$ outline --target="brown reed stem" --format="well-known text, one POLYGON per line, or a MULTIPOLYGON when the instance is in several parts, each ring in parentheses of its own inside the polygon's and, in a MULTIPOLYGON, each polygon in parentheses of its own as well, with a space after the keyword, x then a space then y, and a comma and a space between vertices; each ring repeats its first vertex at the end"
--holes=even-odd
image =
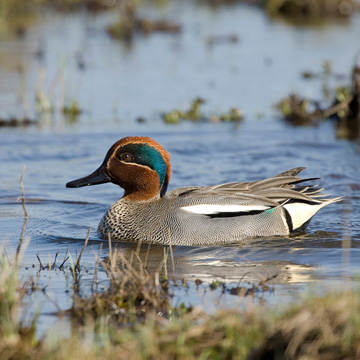
POLYGON ((24 236, 28 220, 28 215, 26 207, 25 196, 24 187, 23 183, 25 170, 25 165, 22 166, 22 171, 20 179, 21 194, 22 204, 24 212, 24 222, 19 240, 18 246, 16 252, 15 260, 15 264, 17 264, 24 236))
POLYGON ((22 166, 22 171, 20 181, 21 191, 22 197, 21 195, 23 209, 24 211, 24 216, 26 220, 28 219, 28 215, 26 207, 25 197, 23 181, 24 179, 25 165, 22 166))
POLYGON ((89 238, 91 230, 91 227, 89 227, 88 232, 86 237, 85 242, 79 255, 79 256, 76 261, 75 268, 76 271, 80 271, 80 261, 83 253, 88 243, 89 238))

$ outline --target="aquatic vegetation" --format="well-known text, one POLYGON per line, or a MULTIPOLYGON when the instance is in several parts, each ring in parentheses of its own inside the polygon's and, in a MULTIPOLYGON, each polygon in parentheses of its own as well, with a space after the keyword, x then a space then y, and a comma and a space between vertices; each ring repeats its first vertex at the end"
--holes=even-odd
POLYGON ((340 118, 349 117, 360 117, 359 111, 360 107, 359 100, 360 93, 360 66, 354 66, 351 73, 351 85, 347 86, 340 86, 336 88, 336 98, 333 105, 341 105, 336 109, 336 113, 340 118))
POLYGON ((133 0, 125 0, 120 3, 118 7, 119 21, 108 26, 107 30, 112 38, 120 40, 131 41, 136 33, 141 33, 147 35, 153 32, 163 32, 175 34, 181 32, 181 25, 164 20, 155 20, 140 18, 137 14, 137 9, 138 3, 133 0))
POLYGON ((114 38, 118 39, 122 39, 126 41, 131 41, 135 31, 136 25, 136 17, 135 13, 136 9, 136 5, 135 1, 131 0, 126 0, 120 4, 119 11, 119 19, 117 23, 110 25, 107 29, 108 33, 114 38))
POLYGON ((207 3, 213 6, 217 6, 242 2, 261 7, 272 17, 282 17, 293 20, 302 20, 306 21, 313 20, 319 20, 329 18, 349 18, 353 13, 359 9, 359 3, 355 0, 207 0, 207 3))
POLYGON ((148 35, 154 32, 163 32, 176 34, 181 31, 181 26, 164 20, 135 19, 132 21, 123 19, 118 22, 107 27, 108 32, 112 38, 120 40, 125 40, 130 41, 137 32, 148 35))
POLYGON ((193 100, 188 110, 184 111, 176 109, 162 114, 162 117, 165 123, 172 124, 176 124, 183 120, 197 121, 203 118, 203 116, 200 110, 200 106, 205 102, 205 100, 199 97, 193 100))
POLYGON ((148 317, 150 312, 152 315, 161 313, 165 316, 168 312, 172 313, 172 308, 170 304, 171 296, 167 279, 159 274, 161 269, 166 263, 161 264, 159 271, 152 274, 148 272, 137 253, 134 253, 131 262, 115 249, 109 256, 106 262, 100 261, 107 274, 110 281, 110 287, 107 291, 95 294, 90 298, 84 298, 75 293, 73 305, 70 311, 72 319, 83 322, 87 317, 91 316, 95 319, 100 316, 105 316, 109 317, 118 324, 122 324, 137 321, 148 317))
POLYGON ((286 121, 294 125, 317 125, 321 118, 321 111, 316 102, 315 104, 309 99, 302 98, 296 94, 290 94, 288 97, 280 101, 276 106, 282 113, 286 121))
POLYGON ((237 122, 243 119, 243 114, 238 108, 234 107, 227 113, 216 115, 207 116, 202 113, 200 109, 201 105, 205 103, 205 100, 199 97, 193 100, 191 104, 189 109, 184 111, 176 109, 162 114, 162 117, 165 123, 172 124, 176 124, 183 120, 195 121, 201 121, 220 122, 218 121, 227 122, 237 122))
POLYGON ((76 122, 77 119, 79 115, 83 112, 80 108, 78 102, 75 100, 73 100, 70 106, 64 106, 62 109, 63 114, 65 115, 70 122, 76 122))
MULTIPOLYGON (((360 135, 360 67, 355 65, 351 72, 351 84, 339 86, 332 90, 327 88, 324 95, 327 97, 328 93, 333 94, 334 99, 330 105, 322 105, 326 100, 316 100, 307 98, 303 98, 296 94, 291 94, 286 98, 280 101, 276 106, 281 112, 285 120, 293 125, 318 125, 321 120, 330 119, 335 120, 337 134, 338 138, 358 139, 360 135)), ((328 70, 324 69, 324 73, 319 75, 314 73, 306 72, 306 78, 322 77, 322 75, 331 76, 331 69, 329 66, 328 70)))
MULTIPOLYGON (((40 119, 45 115, 53 115, 56 113, 60 112, 60 114, 64 115, 66 119, 71 123, 76 122, 78 118, 84 111, 81 109, 77 100, 72 100, 69 106, 64 104, 59 107, 54 105, 53 106, 54 99, 46 96, 44 91, 38 91, 36 97, 35 106, 35 110, 37 114, 37 118, 40 119)), ((40 122, 38 120, 31 123, 32 125, 40 122)))
POLYGON ((334 109, 328 113, 336 119, 336 133, 339 138, 356 139, 360 139, 360 67, 354 66, 352 73, 352 84, 347 87, 345 86, 336 88, 336 99, 331 109, 334 109))
POLYGON ((243 115, 242 111, 237 108, 231 108, 229 112, 224 114, 220 115, 220 121, 227 122, 234 122, 242 120, 244 116, 243 115))
POLYGON ((147 19, 138 19, 138 21, 137 25, 140 31, 145 34, 149 34, 153 32, 162 32, 178 34, 181 30, 181 25, 164 20, 157 20, 155 21, 147 19))
POLYGON ((333 71, 331 62, 327 60, 325 60, 322 65, 322 69, 319 71, 306 70, 302 72, 301 76, 305 79, 319 79, 325 81, 329 80, 331 78, 338 80, 344 80, 345 76, 341 73, 336 73, 333 71))
POLYGON ((264 3, 265 9, 270 16, 282 16, 290 18, 319 19, 330 17, 341 17, 345 18, 351 16, 357 5, 354 0, 300 0, 302 1, 294 0, 266 0, 264 3))
POLYGON ((65 60, 61 57, 58 73, 54 79, 51 88, 47 89, 44 87, 46 76, 45 68, 40 68, 38 75, 38 82, 36 90, 34 111, 36 114, 36 123, 40 125, 43 119, 51 120, 57 116, 59 116, 71 123, 77 122, 78 118, 84 111, 80 106, 78 100, 68 96, 65 90, 66 88, 65 76, 66 70, 66 65, 65 60))
POLYGON ((8 118, 0 118, 0 127, 26 127, 31 125, 35 125, 37 123, 36 121, 26 117, 22 118, 12 117, 8 118))

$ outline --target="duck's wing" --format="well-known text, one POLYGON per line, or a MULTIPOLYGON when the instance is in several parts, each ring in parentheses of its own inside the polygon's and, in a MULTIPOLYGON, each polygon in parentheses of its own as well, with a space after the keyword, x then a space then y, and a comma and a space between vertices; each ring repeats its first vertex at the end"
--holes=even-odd
POLYGON ((303 183, 316 180, 319 178, 310 178, 302 179, 296 175, 305 168, 294 168, 270 178, 253 182, 236 182, 204 187, 190 187, 176 189, 166 195, 170 201, 170 207, 184 216, 191 216, 192 221, 196 221, 197 217, 201 217, 201 224, 209 219, 209 226, 213 226, 212 218, 218 225, 220 221, 226 221, 226 226, 240 226, 243 232, 243 227, 251 225, 263 234, 264 228, 277 228, 286 226, 288 233, 304 230, 316 212, 327 205, 341 200, 341 197, 333 198, 328 198, 326 194, 319 193, 323 190, 313 183, 309 185, 303 183))
POLYGON ((303 179, 296 176, 301 170, 306 169, 302 167, 288 170, 273 177, 253 182, 235 182, 203 187, 187 187, 178 189, 178 196, 205 197, 213 198, 219 196, 224 197, 229 197, 241 199, 258 199, 260 203, 263 202, 276 206, 287 200, 292 199, 320 202, 316 198, 323 189, 319 188, 317 184, 313 184, 306 186, 298 185, 304 182, 316 180, 320 178, 309 178, 303 179))
MULTIPOLYGON (((307 178, 305 179, 295 176, 305 168, 301 167, 288 170, 273 177, 266 179, 253 182, 236 182, 204 187, 189 187, 176 189, 179 203, 182 209, 194 213, 208 215, 208 214, 237 213, 259 213, 265 211, 270 211, 276 207, 287 204, 296 203, 305 204, 318 207, 320 208, 332 202, 340 200, 340 198, 328 199, 330 198, 322 198, 327 194, 319 194, 324 188, 319 188, 317 184, 313 184, 304 186, 302 183, 319 179, 317 178, 307 178)), ((295 206, 291 205, 291 209, 295 206)))

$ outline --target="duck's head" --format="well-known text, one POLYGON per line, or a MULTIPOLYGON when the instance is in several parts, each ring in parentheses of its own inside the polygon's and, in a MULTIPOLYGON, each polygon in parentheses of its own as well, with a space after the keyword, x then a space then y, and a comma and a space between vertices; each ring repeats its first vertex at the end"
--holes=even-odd
POLYGON ((164 196, 166 192, 171 173, 170 156, 162 146, 149 137, 127 137, 118 141, 109 149, 101 166, 91 174, 76 180, 67 183, 65 187, 78 187, 101 184, 111 182, 120 186, 125 190, 124 197, 130 200, 136 201, 147 200, 158 197, 164 196))

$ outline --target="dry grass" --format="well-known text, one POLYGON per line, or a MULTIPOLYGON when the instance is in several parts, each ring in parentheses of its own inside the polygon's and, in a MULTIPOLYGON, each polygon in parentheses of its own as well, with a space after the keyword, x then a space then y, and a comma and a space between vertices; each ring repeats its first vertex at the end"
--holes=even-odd
POLYGON ((87 324, 86 330, 74 332, 70 340, 42 344, 41 350, 38 354, 38 359, 46 358, 57 359, 77 359, 81 358, 94 359, 167 359, 245 359, 252 348, 257 347, 263 339, 263 322, 254 315, 241 314, 237 311, 227 311, 219 312, 215 317, 195 312, 170 321, 161 320, 157 317, 148 318, 145 324, 138 324, 131 328, 115 328, 107 326, 103 326, 101 335, 93 331, 94 326, 87 324))
POLYGON ((351 291, 340 294, 335 294, 329 295, 323 298, 313 298, 289 310, 277 320, 276 327, 265 342, 254 354, 253 359, 325 359, 329 360, 346 359, 358 359, 360 356, 360 299, 357 293, 351 291))
POLYGON ((35 336, 36 324, 36 316, 28 323, 23 322, 21 316, 23 308, 25 296, 34 289, 34 282, 30 280, 26 282, 19 281, 18 266, 18 261, 20 261, 23 253, 19 247, 15 260, 10 260, 3 246, 0 248, 0 359, 11 359, 9 358, 19 359, 26 357, 25 354, 30 354, 35 352, 39 343, 35 336))

